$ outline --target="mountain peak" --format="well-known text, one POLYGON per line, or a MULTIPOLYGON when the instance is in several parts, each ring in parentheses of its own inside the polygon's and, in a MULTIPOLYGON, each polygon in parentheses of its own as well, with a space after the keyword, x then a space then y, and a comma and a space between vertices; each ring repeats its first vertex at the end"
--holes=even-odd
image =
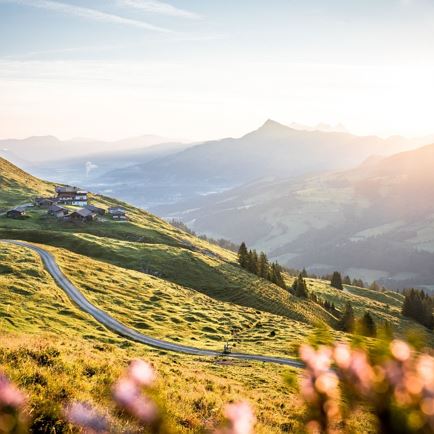
POLYGON ((261 128, 262 129, 270 129, 281 128, 283 127, 288 128, 282 124, 278 123, 278 122, 271 119, 267 119, 267 120, 263 125, 261 128))

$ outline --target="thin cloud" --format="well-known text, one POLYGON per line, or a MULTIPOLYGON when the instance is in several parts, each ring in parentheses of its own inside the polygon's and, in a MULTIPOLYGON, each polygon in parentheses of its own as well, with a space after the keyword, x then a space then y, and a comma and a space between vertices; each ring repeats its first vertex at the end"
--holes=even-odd
POLYGON ((118 0, 118 3, 122 5, 139 9, 149 12, 159 14, 178 17, 188 18, 193 19, 197 19, 201 18, 199 15, 193 12, 178 8, 174 6, 164 2, 156 0, 118 0))
POLYGON ((39 57, 43 56, 50 55, 86 52, 94 52, 108 51, 125 47, 122 45, 111 45, 101 46, 96 46, 69 47, 63 48, 45 50, 41 50, 15 54, 4 56, 0 59, 11 60, 30 59, 34 57, 39 57))
POLYGON ((172 33, 171 30, 150 24, 146 22, 123 17, 118 15, 102 12, 97 10, 49 0, 0 0, 0 3, 12 3, 24 5, 59 12, 80 17, 86 19, 107 23, 119 24, 136 27, 152 31, 168 33, 172 33))

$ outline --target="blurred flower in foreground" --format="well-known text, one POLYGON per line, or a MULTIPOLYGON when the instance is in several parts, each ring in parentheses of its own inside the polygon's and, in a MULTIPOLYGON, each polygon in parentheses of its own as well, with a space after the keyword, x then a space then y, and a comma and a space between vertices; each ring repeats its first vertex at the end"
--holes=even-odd
POLYGON ((16 386, 9 381, 7 377, 0 373, 0 408, 10 408, 18 410, 24 407, 26 401, 25 397, 19 390, 16 386))
POLYGON ((226 418, 228 422, 228 427, 222 430, 217 430, 215 434, 252 434, 254 425, 256 420, 252 410, 250 406, 247 402, 240 402, 238 403, 228 404, 225 409, 224 413, 226 418))
POLYGON ((309 420, 306 426, 307 432, 312 433, 323 432, 330 433, 334 432, 334 427, 340 418, 340 410, 339 406, 340 392, 338 387, 339 383, 338 378, 334 372, 330 370, 333 352, 331 348, 327 347, 320 347, 317 351, 309 345, 304 344, 300 348, 300 355, 306 367, 301 384, 301 394, 309 406, 309 420))
POLYGON ((142 393, 142 389, 150 386, 154 383, 156 376, 154 369, 149 363, 139 360, 133 360, 130 364, 123 377, 116 382, 113 388, 113 397, 118 406, 125 410, 142 424, 152 424, 157 421, 158 415, 158 408, 151 398, 147 397, 142 393))
POLYGON ((353 349, 347 344, 337 344, 333 349, 323 347, 316 351, 311 347, 304 345, 300 348, 300 355, 306 366, 301 389, 301 394, 308 405, 309 419, 307 426, 307 432, 324 433, 332 433, 340 420, 343 424, 340 408, 343 401, 338 398, 341 385, 346 392, 346 401, 351 408, 359 404, 368 404, 377 418, 379 433, 434 433, 434 358, 428 354, 418 354, 403 340, 393 340, 388 347, 388 355, 376 363, 370 360, 367 352, 360 349, 353 349), (332 370, 331 365, 337 366, 332 370))
POLYGON ((26 404, 26 399, 24 395, 4 374, 0 373, 0 433, 15 433, 24 432, 25 428, 25 421, 24 408, 26 404))
POLYGON ((129 366, 127 372, 127 376, 137 384, 144 387, 151 387, 156 379, 156 375, 154 370, 152 366, 148 363, 142 360, 137 359, 132 361, 129 366))
POLYGON ((109 425, 107 420, 104 416, 100 414, 87 403, 78 402, 74 402, 68 406, 65 410, 65 415, 67 419, 70 423, 83 428, 85 432, 90 433, 103 433, 108 431, 108 427, 109 425))

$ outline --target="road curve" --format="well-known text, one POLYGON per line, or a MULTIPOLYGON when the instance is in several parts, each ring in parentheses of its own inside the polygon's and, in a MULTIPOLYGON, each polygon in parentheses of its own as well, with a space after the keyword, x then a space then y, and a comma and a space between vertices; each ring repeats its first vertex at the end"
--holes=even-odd
MULTIPOLYGON (((57 264, 54 257, 47 251, 42 248, 26 242, 14 240, 0 240, 2 242, 21 246, 35 251, 41 258, 47 271, 48 271, 60 288, 62 288, 71 300, 83 311, 89 314, 100 323, 112 331, 124 337, 155 348, 192 355, 214 357, 223 355, 217 351, 207 350, 173 343, 158 339, 152 338, 126 326, 113 318, 105 312, 98 308, 88 301, 84 295, 70 282, 60 269, 57 264)), ((224 356, 227 357, 238 359, 264 362, 302 368, 303 364, 297 360, 261 355, 237 353, 231 353, 224 356)))

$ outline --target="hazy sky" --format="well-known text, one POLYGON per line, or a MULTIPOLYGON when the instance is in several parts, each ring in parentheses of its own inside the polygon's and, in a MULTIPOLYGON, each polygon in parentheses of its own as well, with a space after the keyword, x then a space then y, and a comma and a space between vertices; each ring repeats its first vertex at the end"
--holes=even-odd
POLYGON ((110 139, 146 134, 153 134, 194 140, 239 135, 257 127, 268 118, 289 124, 295 122, 309 124, 342 122, 349 130, 359 133, 422 135, 434 133, 432 105, 434 98, 434 0, 169 0, 165 2, 153 0, 0 0, 0 138, 50 134, 65 138, 80 136, 110 139))

